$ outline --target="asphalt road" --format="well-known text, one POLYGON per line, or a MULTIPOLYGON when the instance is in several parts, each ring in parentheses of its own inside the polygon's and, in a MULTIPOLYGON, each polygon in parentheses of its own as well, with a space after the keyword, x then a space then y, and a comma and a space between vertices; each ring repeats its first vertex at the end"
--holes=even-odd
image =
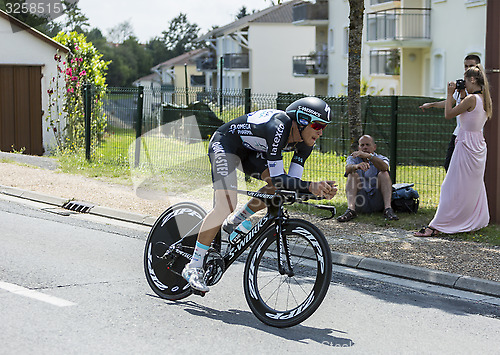
POLYGON ((473 294, 451 290, 430 291, 419 283, 408 281, 399 283, 385 282, 364 273, 343 268, 335 268, 329 293, 318 311, 304 323, 288 329, 277 329, 264 325, 253 316, 245 301, 242 284, 243 263, 235 263, 205 298, 193 296, 178 302, 165 301, 155 296, 145 281, 142 264, 142 257, 147 228, 83 214, 58 215, 61 210, 50 206, 0 195, 0 354, 135 354, 139 353, 186 354, 222 354, 245 353, 259 354, 294 353, 332 353, 332 347, 344 347, 351 353, 375 353, 498 354, 500 334, 500 303, 485 303, 475 299, 473 294))

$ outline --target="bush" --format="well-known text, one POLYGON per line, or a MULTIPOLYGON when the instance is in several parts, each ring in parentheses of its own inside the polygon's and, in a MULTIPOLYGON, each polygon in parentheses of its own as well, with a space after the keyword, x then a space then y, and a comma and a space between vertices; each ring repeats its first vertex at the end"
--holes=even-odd
POLYGON ((86 40, 85 35, 75 32, 66 33, 61 31, 54 39, 71 50, 64 61, 58 51, 54 56, 58 69, 57 76, 52 78, 52 87, 48 90, 49 100, 49 111, 46 119, 49 124, 48 129, 54 132, 59 148, 63 150, 70 148, 74 149, 83 147, 85 143, 85 132, 83 90, 85 84, 91 84, 93 89, 92 116, 91 125, 92 137, 97 140, 102 139, 106 125, 106 116, 104 115, 102 99, 106 90, 106 71, 109 63, 101 59, 102 56, 92 44, 86 40))

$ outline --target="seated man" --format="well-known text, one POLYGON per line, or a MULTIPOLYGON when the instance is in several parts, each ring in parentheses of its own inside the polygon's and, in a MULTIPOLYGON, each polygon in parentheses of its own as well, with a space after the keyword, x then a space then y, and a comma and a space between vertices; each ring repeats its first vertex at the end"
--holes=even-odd
POLYGON ((346 194, 348 207, 344 214, 336 219, 340 222, 347 222, 357 217, 357 213, 368 213, 384 211, 384 217, 390 220, 397 220, 399 219, 391 207, 392 188, 392 184, 389 172, 389 159, 382 155, 374 153, 376 149, 376 145, 372 137, 368 135, 363 135, 358 142, 358 151, 354 152, 347 158, 345 176, 347 177, 346 188, 346 194))

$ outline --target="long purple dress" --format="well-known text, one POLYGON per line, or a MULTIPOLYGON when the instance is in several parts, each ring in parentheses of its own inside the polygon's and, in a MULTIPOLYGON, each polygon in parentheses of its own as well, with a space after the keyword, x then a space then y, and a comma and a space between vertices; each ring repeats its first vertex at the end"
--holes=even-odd
POLYGON ((440 202, 434 218, 428 225, 443 233, 450 234, 477 230, 488 225, 490 217, 484 180, 484 176, 487 152, 487 148, 482 129, 488 118, 483 108, 483 101, 481 95, 475 94, 476 100, 476 107, 470 112, 460 114, 460 129, 448 171, 441 187, 440 202))

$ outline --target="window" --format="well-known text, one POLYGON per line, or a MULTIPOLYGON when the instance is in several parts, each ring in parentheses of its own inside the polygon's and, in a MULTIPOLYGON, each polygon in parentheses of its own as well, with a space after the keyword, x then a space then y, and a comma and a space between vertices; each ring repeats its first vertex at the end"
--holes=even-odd
POLYGON ((367 36, 369 41, 382 40, 393 39, 397 37, 396 30, 396 20, 397 16, 393 13, 388 13, 383 11, 381 12, 371 13, 367 14, 367 36))
POLYGON ((465 0, 465 3, 466 7, 472 7, 477 6, 486 5, 486 0, 465 0))
POLYGON ((334 32, 333 28, 330 28, 329 31, 329 39, 328 37, 329 42, 328 47, 329 45, 329 51, 333 52, 334 50, 334 32))
POLYGON ((348 56, 349 50, 349 29, 348 27, 344 27, 344 55, 348 56))
POLYGON ((444 52, 440 51, 436 51, 433 56, 433 68, 432 85, 433 91, 438 92, 444 92, 445 86, 445 63, 444 52))
POLYGON ((370 51, 370 74, 398 75, 399 75, 400 71, 400 55, 399 50, 395 49, 396 50, 374 50, 370 51))
POLYGON ((191 75, 190 80, 190 85, 193 86, 204 86, 206 78, 205 75, 191 75))
POLYGON ((395 1, 393 0, 371 0, 371 5, 375 5, 385 3, 395 1))

